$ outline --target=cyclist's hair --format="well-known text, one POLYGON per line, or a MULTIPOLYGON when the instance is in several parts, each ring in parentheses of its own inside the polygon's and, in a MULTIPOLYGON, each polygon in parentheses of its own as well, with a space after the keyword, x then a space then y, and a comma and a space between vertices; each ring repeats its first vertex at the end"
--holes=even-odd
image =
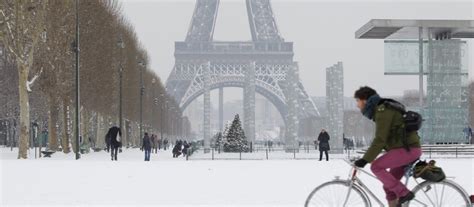
POLYGON ((362 86, 364 87, 361 87, 357 90, 355 91, 354 98, 357 98, 361 100, 366 100, 371 96, 375 94, 377 94, 377 92, 373 89, 367 86, 362 86))

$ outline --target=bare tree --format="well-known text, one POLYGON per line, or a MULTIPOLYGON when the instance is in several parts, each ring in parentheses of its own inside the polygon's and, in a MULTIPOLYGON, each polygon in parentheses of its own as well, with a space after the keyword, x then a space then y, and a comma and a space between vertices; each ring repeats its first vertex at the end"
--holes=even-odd
POLYGON ((12 1, 10 0, 2 0, 3 8, 0 12, 0 14, 4 19, 6 25, 5 30, 4 41, 9 53, 14 56, 17 65, 19 82, 18 86, 20 117, 20 130, 19 151, 18 158, 26 159, 29 136, 30 121, 28 92, 30 91, 31 86, 41 73, 41 71, 37 71, 35 75, 30 79, 29 78, 33 62, 33 54, 43 31, 44 15, 47 1, 21 0, 12 1))

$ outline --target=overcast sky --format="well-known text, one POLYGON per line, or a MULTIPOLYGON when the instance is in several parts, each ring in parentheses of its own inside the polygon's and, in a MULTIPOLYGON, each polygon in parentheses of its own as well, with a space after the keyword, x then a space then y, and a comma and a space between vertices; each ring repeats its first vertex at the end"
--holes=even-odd
MULTIPOLYGON (((386 0, 374 1, 331 1, 273 0, 272 5, 275 17, 281 34, 286 41, 294 42, 295 61, 299 62, 300 70, 300 77, 307 92, 312 96, 325 96, 325 69, 338 61, 342 61, 344 66, 344 92, 346 96, 352 96, 354 90, 363 85, 368 85, 376 88, 381 95, 401 95, 405 89, 418 89, 418 76, 384 76, 384 47, 383 40, 358 40, 354 38, 354 32, 371 19, 474 19, 474 5, 472 0, 460 1, 447 0, 443 1, 399 1, 395 2, 386 0)), ((174 65, 174 41, 184 41, 192 16, 195 0, 122 0, 123 8, 125 15, 134 26, 139 39, 146 49, 151 59, 150 67, 157 72, 161 79, 165 82, 174 65)), ((245 0, 221 0, 214 36, 214 40, 235 41, 246 41, 251 40, 250 31, 246 11, 245 0)), ((226 100, 243 98, 241 94, 235 95, 226 95, 226 100)), ((470 57, 474 55, 471 45, 470 52, 470 57)), ((472 61, 471 57, 470 69, 472 75, 472 61)), ((468 42, 472 45, 473 41, 468 42)))

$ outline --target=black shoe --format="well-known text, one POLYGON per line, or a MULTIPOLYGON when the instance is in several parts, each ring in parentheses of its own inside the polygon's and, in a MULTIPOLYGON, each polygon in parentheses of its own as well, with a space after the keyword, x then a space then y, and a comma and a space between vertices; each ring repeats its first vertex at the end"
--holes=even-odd
POLYGON ((416 196, 410 191, 407 195, 400 197, 398 201, 398 205, 400 206, 406 202, 410 201, 411 200, 416 196))

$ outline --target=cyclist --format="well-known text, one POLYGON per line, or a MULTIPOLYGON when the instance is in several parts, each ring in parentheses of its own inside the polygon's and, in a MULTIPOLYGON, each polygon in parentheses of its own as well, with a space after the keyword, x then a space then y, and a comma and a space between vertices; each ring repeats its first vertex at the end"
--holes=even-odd
POLYGON ((390 207, 400 205, 414 198, 414 194, 410 191, 400 181, 404 174, 404 167, 421 157, 420 138, 416 132, 405 132, 404 124, 404 120, 400 112, 383 104, 383 100, 374 89, 364 86, 355 91, 354 97, 357 103, 357 106, 365 117, 375 122, 375 136, 369 148, 362 158, 355 161, 354 165, 358 167, 363 168, 367 163, 371 163, 371 170, 378 179, 382 182, 388 204, 390 207), (387 152, 385 154, 377 158, 383 149, 387 152))

